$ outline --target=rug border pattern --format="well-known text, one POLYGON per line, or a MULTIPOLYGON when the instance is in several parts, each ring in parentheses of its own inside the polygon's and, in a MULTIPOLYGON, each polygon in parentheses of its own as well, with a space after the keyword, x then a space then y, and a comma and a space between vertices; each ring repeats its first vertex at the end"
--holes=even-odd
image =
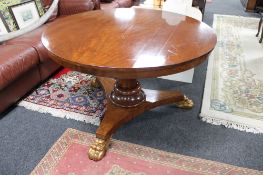
MULTIPOLYGON (((245 175, 262 175, 262 172, 255 170, 244 168, 234 166, 226 164, 208 160, 172 153, 167 152, 139 145, 112 139, 112 146, 108 151, 112 152, 146 161, 157 164, 172 167, 181 170, 189 172, 199 173, 205 175, 228 175, 232 174, 245 175)), ((50 174, 59 161, 67 151, 71 144, 76 143, 86 146, 90 143, 95 139, 95 135, 88 133, 69 128, 63 134, 50 149, 43 158, 33 170, 30 175, 35 175, 50 174), (60 150, 55 152, 54 150, 60 150)))
MULTIPOLYGON (((263 133, 263 121, 245 117, 234 115, 230 113, 226 113, 210 109, 210 98, 215 95, 211 92, 214 87, 215 86, 213 82, 216 81, 215 75, 213 70, 215 62, 215 55, 219 51, 215 48, 210 57, 208 61, 208 65, 205 84, 204 92, 203 97, 202 107, 200 115, 201 120, 215 125, 222 125, 228 128, 233 128, 242 131, 250 132, 255 133, 263 133)), ((218 26, 217 21, 218 17, 225 17, 246 18, 257 19, 255 18, 239 16, 228 15, 214 14, 214 18, 213 27, 216 30, 218 26)))

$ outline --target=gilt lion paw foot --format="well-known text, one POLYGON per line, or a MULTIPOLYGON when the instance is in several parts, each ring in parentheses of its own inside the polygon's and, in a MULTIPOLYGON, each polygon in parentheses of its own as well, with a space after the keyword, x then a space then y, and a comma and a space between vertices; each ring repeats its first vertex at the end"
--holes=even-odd
POLYGON ((92 144, 90 146, 88 153, 89 159, 96 161, 98 161, 102 159, 105 155, 109 146, 109 143, 110 139, 105 140, 97 138, 96 138, 95 142, 92 144))
POLYGON ((175 106, 179 108, 187 109, 191 109, 194 105, 194 102, 186 96, 184 96, 184 99, 175 103, 175 106))

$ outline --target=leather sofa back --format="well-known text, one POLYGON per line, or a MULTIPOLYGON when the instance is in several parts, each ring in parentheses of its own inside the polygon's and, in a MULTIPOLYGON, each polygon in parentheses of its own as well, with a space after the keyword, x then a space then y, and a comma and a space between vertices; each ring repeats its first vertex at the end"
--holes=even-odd
MULTIPOLYGON (((100 1, 98 0, 60 0, 59 3, 58 8, 51 17, 49 21, 55 20, 54 19, 58 16, 63 16, 70 15, 82 12, 98 9, 100 9, 100 1)), ((52 4, 53 0, 42 0, 42 4, 43 4, 45 10, 47 10, 50 6, 52 4)))
POLYGON ((90 0, 60 0, 59 3, 58 12, 59 16, 71 15, 74 14, 89 11, 94 9, 95 8, 95 4, 94 1, 90 0))

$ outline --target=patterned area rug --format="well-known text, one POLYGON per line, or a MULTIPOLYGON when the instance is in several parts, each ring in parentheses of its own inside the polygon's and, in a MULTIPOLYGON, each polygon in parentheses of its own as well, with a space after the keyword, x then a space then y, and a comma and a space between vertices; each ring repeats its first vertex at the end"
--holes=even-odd
POLYGON ((255 18, 240 17, 236 16, 214 15, 214 28, 216 31, 218 38, 218 43, 209 60, 206 82, 203 101, 202 110, 200 115, 203 121, 217 125, 223 125, 227 127, 249 132, 258 133, 263 133, 263 52, 263 44, 260 44, 256 36, 259 19, 255 18))
POLYGON ((31 175, 167 175, 235 175, 262 175, 263 172, 238 167, 212 161, 170 153, 150 148, 116 140, 112 140, 111 146, 106 156, 101 161, 95 162, 88 159, 87 152, 89 144, 94 140, 95 136, 91 134, 72 129, 67 129, 64 133, 48 152, 31 173, 31 175))
POLYGON ((101 88, 94 87, 90 86, 94 78, 93 76, 74 71, 68 69, 64 69, 61 71, 45 83, 38 88, 31 94, 20 102, 19 105, 31 110, 37 111, 43 113, 49 113, 55 117, 68 118, 86 122, 92 124, 99 125, 100 119, 104 112, 106 102, 104 92, 101 88))

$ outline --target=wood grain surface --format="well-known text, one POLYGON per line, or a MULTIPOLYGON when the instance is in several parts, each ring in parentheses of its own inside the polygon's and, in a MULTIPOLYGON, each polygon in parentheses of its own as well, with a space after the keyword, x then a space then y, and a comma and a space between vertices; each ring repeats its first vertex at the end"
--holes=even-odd
POLYGON ((116 9, 91 11, 62 18, 55 21, 45 30, 42 36, 42 42, 49 52, 49 55, 57 62, 62 65, 85 73, 89 73, 98 76, 124 79, 154 77, 168 75, 186 70, 196 66, 205 60, 216 44, 216 36, 213 30, 207 25, 192 18, 169 12, 165 12, 157 10, 129 8, 120 8, 116 9))

